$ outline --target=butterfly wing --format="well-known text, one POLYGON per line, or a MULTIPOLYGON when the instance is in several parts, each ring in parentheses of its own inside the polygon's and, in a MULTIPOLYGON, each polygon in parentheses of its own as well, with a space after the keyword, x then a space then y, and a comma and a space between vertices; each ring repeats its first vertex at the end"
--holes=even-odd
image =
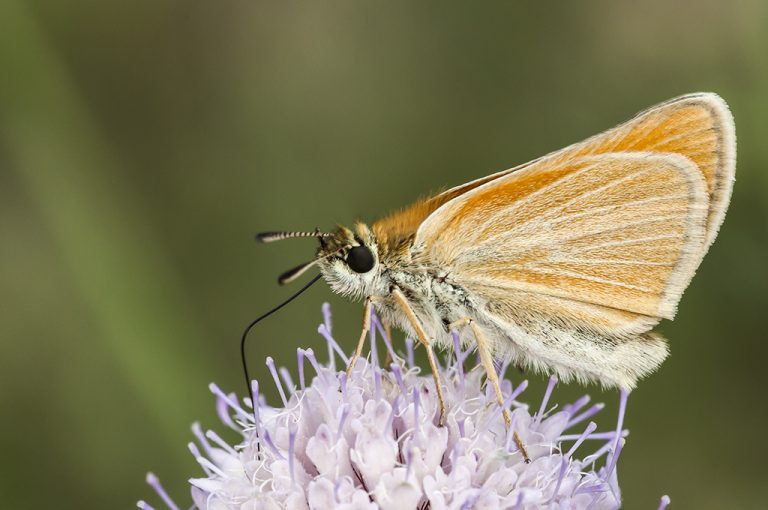
POLYGON ((425 263, 447 270, 455 282, 468 289, 490 287, 522 291, 613 308, 648 316, 672 318, 677 303, 701 259, 706 233, 706 220, 709 202, 704 179, 691 159, 675 154, 617 153, 582 157, 572 160, 543 160, 474 189, 447 203, 421 225, 415 238, 414 250, 425 263))
POLYGON ((690 158, 701 172, 707 184, 707 190, 710 200, 707 223, 707 248, 711 245, 724 218, 730 199, 735 175, 736 149, 735 131, 733 118, 725 101, 715 93, 695 93, 675 98, 640 112, 632 119, 612 129, 528 163, 471 182, 449 190, 435 198, 452 198, 497 178, 526 167, 543 159, 552 161, 573 159, 581 156, 620 152, 646 152, 679 154, 690 158))
POLYGON ((711 245, 723 220, 731 195, 735 171, 735 133, 733 120, 727 105, 718 95, 711 93, 696 93, 679 97, 645 110, 623 124, 575 144, 528 163, 484 177, 450 189, 378 221, 374 227, 385 241, 392 244, 400 243, 409 245, 418 228, 433 212, 446 203, 470 191, 495 180, 543 161, 553 162, 571 160, 582 156, 621 152, 646 152, 679 154, 687 157, 693 161, 706 181, 709 204, 705 249, 711 245))
POLYGON ((735 172, 736 141, 733 118, 724 100, 714 93, 697 93, 679 97, 645 110, 624 124, 545 157, 552 162, 567 160, 587 155, 622 152, 646 152, 679 154, 692 160, 705 179, 709 203, 705 249, 711 245, 724 218, 731 196, 735 172))
POLYGON ((668 354, 664 339, 648 331, 662 317, 671 318, 705 251, 709 198, 705 178, 690 158, 676 154, 625 152, 582 156, 572 160, 540 160, 523 169, 491 181, 447 203, 421 225, 414 241, 414 256, 426 266, 437 267, 472 296, 484 326, 501 333, 494 336, 492 351, 530 367, 551 369, 563 379, 600 380, 604 385, 632 388, 638 379, 655 369, 668 354))
POLYGON ((413 242, 432 263, 454 268, 454 273, 475 283, 493 281, 506 288, 524 289, 651 316, 672 318, 678 300, 721 225, 730 198, 735 169, 735 137, 732 118, 725 102, 717 94, 699 93, 676 98, 646 110, 620 126, 526 164, 449 190, 433 199, 447 198, 419 227, 413 242), (680 224, 686 199, 691 210, 704 208, 704 234, 697 233, 693 211, 688 228, 680 224), (704 182, 703 198, 682 183, 685 179, 687 183, 704 182), (665 220, 663 215, 676 207, 677 220, 665 220), (679 178, 664 181, 664 174, 674 168, 679 178), (541 258, 545 244, 550 246, 549 258, 541 258), (647 166, 660 163, 655 172, 647 166), (578 231, 584 237, 570 239, 578 231))

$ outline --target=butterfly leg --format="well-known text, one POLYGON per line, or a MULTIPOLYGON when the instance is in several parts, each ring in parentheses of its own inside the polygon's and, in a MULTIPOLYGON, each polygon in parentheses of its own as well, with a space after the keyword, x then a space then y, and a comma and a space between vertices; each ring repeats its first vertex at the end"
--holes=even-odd
POLYGON ((391 294, 395 301, 406 316, 411 325, 415 331, 420 342, 424 345, 432 373, 440 406, 440 414, 438 424, 443 427, 445 416, 445 403, 440 379, 431 343, 418 318, 413 310, 404 294, 397 288, 393 288, 391 294))
MULTIPOLYGON (((493 387, 498 404, 502 409, 505 425, 509 428, 511 424, 511 417, 508 409, 506 408, 503 395, 496 370, 494 366, 489 346, 486 338, 482 330, 472 318, 466 318, 452 323, 448 328, 457 330, 466 326, 469 326, 475 337, 480 358, 481 363, 486 371, 487 379, 493 387)), ((512 431, 513 435, 513 440, 521 453, 525 462, 530 463, 531 461, 526 448, 524 444, 516 431, 512 431)))
POLYGON ((365 301, 364 308, 362 326, 362 331, 355 351, 352 358, 350 360, 346 372, 347 378, 349 378, 354 367, 361 354, 365 341, 367 335, 370 330, 371 322, 371 316, 373 297, 369 296, 365 301))

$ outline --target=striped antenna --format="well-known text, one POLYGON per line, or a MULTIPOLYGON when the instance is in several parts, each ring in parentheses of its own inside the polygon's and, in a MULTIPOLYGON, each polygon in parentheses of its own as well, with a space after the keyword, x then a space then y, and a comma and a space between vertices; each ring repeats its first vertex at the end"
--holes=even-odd
POLYGON ((315 237, 320 238, 329 237, 333 235, 329 233, 324 233, 318 230, 310 232, 273 231, 258 233, 255 240, 265 243, 277 241, 290 238, 315 237))

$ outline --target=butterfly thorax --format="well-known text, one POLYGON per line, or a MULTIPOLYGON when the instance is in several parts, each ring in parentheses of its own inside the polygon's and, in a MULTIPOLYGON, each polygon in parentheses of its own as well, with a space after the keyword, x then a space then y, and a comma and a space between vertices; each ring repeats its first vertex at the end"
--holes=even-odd
POLYGON ((391 296, 392 289, 397 288, 406 296, 429 335, 440 342, 449 339, 447 324, 470 315, 475 308, 466 290, 454 282, 450 273, 444 268, 434 266, 412 247, 413 235, 406 230, 380 230, 377 223, 372 228, 360 222, 353 229, 340 226, 333 235, 323 240, 318 254, 322 274, 334 292, 355 300, 362 300, 368 297, 374 297, 376 311, 388 322, 409 333, 413 333, 409 323, 391 296), (373 264, 370 270, 361 273, 354 270, 355 262, 350 260, 353 249, 367 248, 373 256, 373 264))

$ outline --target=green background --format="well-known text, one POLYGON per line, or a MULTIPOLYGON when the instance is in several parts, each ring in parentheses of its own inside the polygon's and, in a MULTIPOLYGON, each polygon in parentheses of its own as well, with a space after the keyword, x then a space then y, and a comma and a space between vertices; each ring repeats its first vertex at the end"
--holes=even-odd
MULTIPOLYGON (((243 325, 294 290, 275 285, 278 273, 312 256, 314 241, 298 240, 267 246, 255 245, 251 235, 258 230, 330 228, 338 221, 371 220, 426 193, 512 166, 612 126, 648 106, 683 93, 708 89, 723 95, 735 115, 739 145, 737 179, 732 204, 722 231, 681 303, 677 320, 660 328, 671 339, 672 357, 631 395, 627 420, 632 433, 618 469, 627 509, 652 509, 666 492, 677 509, 759 508, 766 502, 766 385, 768 277, 768 6, 767 2, 649 2, 468 3, 185 1, 0 0, 0 507, 5 508, 130 508, 139 497, 161 506, 142 479, 153 469, 180 503, 189 503, 185 479, 201 473, 186 449, 193 420, 218 428, 208 384, 213 380, 229 391, 242 389, 237 340, 243 325)), ((264 356, 293 366, 295 348, 324 345, 315 333, 323 300, 334 304, 336 332, 349 347, 358 333, 360 306, 334 297, 322 283, 258 330, 250 349, 255 375, 267 383, 264 356)), ((615 421, 617 394, 586 389, 610 404, 599 422, 606 429, 615 421)), ((575 386, 559 388, 553 397, 562 403, 586 390, 575 386)), ((543 389, 540 376, 527 396, 537 404, 543 389)))

